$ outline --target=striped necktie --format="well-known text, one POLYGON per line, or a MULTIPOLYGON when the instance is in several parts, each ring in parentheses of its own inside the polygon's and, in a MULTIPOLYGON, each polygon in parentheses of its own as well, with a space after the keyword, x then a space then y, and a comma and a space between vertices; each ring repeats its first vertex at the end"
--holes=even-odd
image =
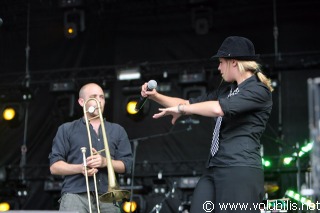
POLYGON ((222 116, 219 116, 217 119, 213 133, 213 137, 211 147, 211 153, 213 157, 217 152, 219 147, 219 136, 220 128, 222 120, 222 116))
MULTIPOLYGON (((219 134, 222 120, 222 116, 219 116, 217 119, 213 133, 213 135, 211 147, 210 151, 213 157, 217 152, 219 148, 219 134)), ((229 93, 228 98, 229 98, 234 95, 236 95, 239 91, 238 87, 234 90, 232 90, 232 87, 229 93)))

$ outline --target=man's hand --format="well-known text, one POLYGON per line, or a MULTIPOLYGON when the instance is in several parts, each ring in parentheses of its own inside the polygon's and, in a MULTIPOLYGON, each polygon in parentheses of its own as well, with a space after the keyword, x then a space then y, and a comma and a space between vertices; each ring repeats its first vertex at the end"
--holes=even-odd
MULTIPOLYGON (((88 176, 92 176, 98 172, 98 169, 94 168, 91 168, 87 167, 87 174, 88 176)), ((82 170, 82 174, 85 175, 85 166, 83 166, 82 170)))
POLYGON ((87 160, 87 166, 91 168, 100 168, 108 166, 106 164, 106 159, 101 155, 93 148, 92 147, 92 151, 93 155, 88 157, 87 160))

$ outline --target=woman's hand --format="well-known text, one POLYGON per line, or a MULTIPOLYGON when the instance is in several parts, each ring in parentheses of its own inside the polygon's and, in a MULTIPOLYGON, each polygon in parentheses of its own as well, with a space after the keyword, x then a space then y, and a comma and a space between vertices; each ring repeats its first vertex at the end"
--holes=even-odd
POLYGON ((180 113, 177 106, 174 107, 164 108, 159 108, 159 112, 160 111, 162 112, 153 115, 153 118, 157 119, 164 116, 171 115, 172 115, 173 119, 172 117, 171 123, 174 124, 181 115, 181 111, 180 113))
POLYGON ((151 97, 155 95, 156 95, 157 92, 156 89, 148 90, 148 83, 144 83, 141 87, 141 96, 144 97, 151 97))

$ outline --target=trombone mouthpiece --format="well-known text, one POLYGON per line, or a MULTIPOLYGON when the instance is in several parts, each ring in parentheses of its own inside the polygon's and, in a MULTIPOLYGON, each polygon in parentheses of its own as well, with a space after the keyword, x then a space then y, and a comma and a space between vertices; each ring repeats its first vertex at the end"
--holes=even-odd
POLYGON ((91 105, 88 109, 88 112, 91 114, 95 111, 96 107, 92 106, 91 105))

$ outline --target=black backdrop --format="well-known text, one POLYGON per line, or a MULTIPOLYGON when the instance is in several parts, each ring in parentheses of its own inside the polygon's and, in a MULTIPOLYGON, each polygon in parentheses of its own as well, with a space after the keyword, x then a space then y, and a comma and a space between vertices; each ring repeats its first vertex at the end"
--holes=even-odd
MULTIPOLYGON (((125 127, 132 142, 136 139, 138 143, 136 155, 136 171, 137 185, 146 185, 151 188, 150 180, 157 179, 157 173, 161 172, 170 186, 172 178, 201 175, 208 152, 212 130, 212 124, 210 119, 193 116, 193 120, 198 120, 200 124, 186 125, 179 122, 172 127, 169 117, 157 120, 152 120, 151 115, 157 111, 158 105, 150 101, 150 110, 147 116, 141 121, 135 121, 128 117, 123 109, 126 97, 115 89, 114 94, 116 100, 108 99, 106 109, 106 118, 112 117, 113 121, 119 123, 125 127)), ((266 171, 266 178, 282 184, 279 195, 283 195, 286 189, 296 187, 294 166, 289 169, 277 166, 279 155, 288 155, 294 151, 293 146, 298 142, 302 145, 309 139, 308 118, 307 79, 319 76, 319 71, 315 70, 297 71, 282 71, 282 87, 283 139, 279 141, 279 126, 278 122, 279 98, 277 87, 274 93, 274 105, 273 112, 265 133, 262 138, 266 157, 274 160, 272 169, 266 171)), ((58 126, 63 122, 73 119, 73 117, 64 117, 60 114, 68 114, 70 109, 61 106, 57 102, 57 95, 50 92, 45 88, 40 87, 30 105, 27 138, 27 163, 25 172, 26 184, 29 194, 26 201, 21 201, 19 208, 30 209, 56 209, 56 200, 59 193, 44 190, 45 182, 60 179, 50 175, 48 165, 48 155, 50 151, 52 139, 58 126)), ((19 164, 21 159, 21 153, 20 149, 23 141, 23 125, 13 129, 1 124, 1 149, 3 153, 1 159, 1 164, 7 168, 8 181, 12 190, 25 188, 21 183, 19 164)), ((149 203, 155 202, 152 198, 160 200, 161 195, 151 195, 144 199, 149 199, 149 203)), ((75 102, 75 113, 74 117, 81 116, 81 111, 75 102)), ((182 91, 171 91, 168 95, 177 95, 182 91)), ((176 199, 170 202, 177 202, 176 199)), ((304 166, 303 170, 308 168, 304 166)))

